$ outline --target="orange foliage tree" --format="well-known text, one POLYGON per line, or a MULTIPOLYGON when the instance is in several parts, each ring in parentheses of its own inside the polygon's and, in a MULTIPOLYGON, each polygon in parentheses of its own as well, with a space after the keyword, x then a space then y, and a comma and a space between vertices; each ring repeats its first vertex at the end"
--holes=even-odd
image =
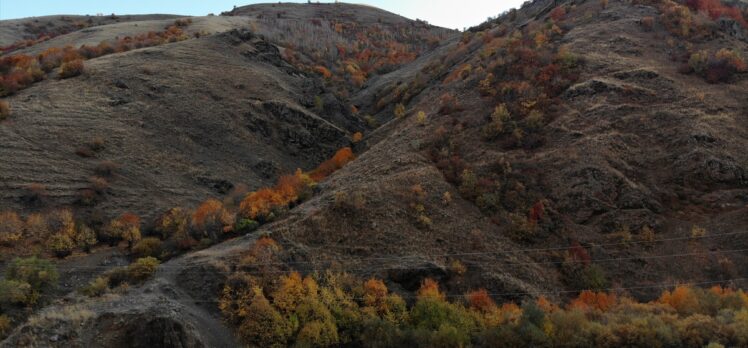
POLYGON ((491 297, 487 293, 486 289, 482 289, 470 292, 466 295, 468 304, 469 304, 470 308, 477 310, 481 312, 488 312, 496 308, 496 304, 491 297))
POLYGON ((570 303, 570 308, 580 309, 584 311, 597 310, 604 312, 612 308, 616 304, 618 300, 616 295, 603 292, 596 292, 585 290, 579 294, 579 296, 570 303))
POLYGON ((225 228, 231 224, 231 216, 228 211, 224 208, 223 203, 215 199, 209 199, 201 204, 192 214, 192 224, 196 231, 201 234, 202 237, 207 237, 216 240, 219 232, 230 232, 225 228))

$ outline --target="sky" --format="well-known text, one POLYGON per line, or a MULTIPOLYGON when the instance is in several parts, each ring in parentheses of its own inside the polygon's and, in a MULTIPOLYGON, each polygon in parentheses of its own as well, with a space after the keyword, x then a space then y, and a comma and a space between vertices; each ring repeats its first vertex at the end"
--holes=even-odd
MULTIPOLYGON (((95 15, 99 13, 106 14, 150 14, 154 13, 199 16, 231 10, 234 5, 239 6, 270 1, 233 0, 102 0, 0 0, 0 20, 28 17, 61 14, 95 15)), ((347 2, 372 5, 409 18, 425 20, 432 24, 453 29, 461 29, 480 24, 490 16, 495 16, 506 10, 520 6, 524 0, 370 0, 348 0, 347 2)))

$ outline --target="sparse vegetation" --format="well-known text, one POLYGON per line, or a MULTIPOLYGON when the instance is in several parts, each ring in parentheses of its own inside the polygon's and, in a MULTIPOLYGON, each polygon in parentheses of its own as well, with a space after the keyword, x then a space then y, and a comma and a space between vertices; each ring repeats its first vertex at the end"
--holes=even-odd
POLYGON ((124 285, 134 285, 142 283, 151 278, 155 273, 160 263, 155 257, 144 257, 138 259, 127 267, 119 267, 106 272, 101 276, 96 278, 87 285, 79 289, 79 292, 85 295, 93 297, 101 296, 111 289, 124 285))
POLYGON ((63 48, 53 47, 41 52, 38 56, 34 57, 22 54, 16 55, 5 55, 0 58, 0 96, 6 96, 28 87, 34 83, 43 80, 47 74, 59 67, 59 78, 68 78, 80 75, 84 70, 84 60, 119 52, 123 52, 138 48, 154 46, 189 39, 183 30, 176 26, 171 26, 162 32, 151 32, 134 36, 128 36, 118 39, 113 45, 108 42, 102 42, 96 46, 82 46, 77 49, 69 46, 63 48))

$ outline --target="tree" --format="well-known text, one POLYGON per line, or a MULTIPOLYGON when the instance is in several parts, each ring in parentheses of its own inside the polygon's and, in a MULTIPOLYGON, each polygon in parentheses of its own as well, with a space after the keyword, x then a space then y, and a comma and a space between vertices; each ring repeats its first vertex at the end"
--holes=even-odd
POLYGON ((189 215, 182 208, 176 207, 169 210, 162 215, 156 223, 155 230, 161 235, 161 239, 165 240, 173 236, 182 235, 187 233, 189 219, 189 215))
POLYGON ((280 194, 271 188, 264 188, 247 195, 240 205, 240 213, 245 217, 254 220, 266 221, 271 220, 271 214, 274 208, 283 206, 284 200, 280 194))
POLYGON ((59 276, 55 267, 50 261, 45 260, 34 257, 28 258, 17 258, 10 262, 5 271, 7 280, 16 281, 29 284, 31 288, 31 294, 28 303, 35 304, 41 295, 51 290, 56 286, 59 276))
POLYGON ((37 213, 33 213, 28 215, 25 226, 26 235, 32 238, 40 239, 45 240, 49 237, 50 231, 47 222, 46 217, 41 214, 37 213))
POLYGON ((77 229, 75 236, 75 242, 78 247, 87 252, 90 252, 91 248, 96 245, 98 241, 96 237, 96 234, 93 229, 84 224, 80 224, 77 229))
POLYGON ((111 221, 106 228, 103 229, 102 234, 102 239, 109 241, 110 245, 115 245, 118 241, 123 240, 128 241, 128 248, 132 248, 134 244, 138 242, 141 238, 140 225, 140 219, 138 216, 131 213, 123 213, 121 216, 111 221))
POLYGON ((207 237, 213 240, 218 240, 218 235, 224 231, 224 227, 231 224, 231 217, 227 210, 224 208, 223 203, 215 199, 208 199, 199 206, 192 215, 192 225, 202 236, 207 237))
POLYGON ((254 287, 252 291, 254 295, 249 306, 246 310, 247 315, 241 323, 239 329, 239 336, 252 347, 286 347, 289 339, 292 333, 292 329, 289 323, 269 302, 259 287, 254 287))
POLYGON ((280 280, 280 287, 272 294, 273 304, 285 315, 290 315, 302 301, 305 292, 301 276, 298 272, 293 272, 287 276, 282 276, 280 280))
POLYGON ((75 241, 67 235, 62 233, 57 233, 52 235, 47 242, 47 248, 52 252, 59 258, 63 258, 71 254, 75 247, 75 241))
POLYGON ((496 304, 487 293, 486 289, 482 289, 470 292, 466 295, 468 303, 472 309, 474 309, 484 313, 494 310, 496 308, 496 304))

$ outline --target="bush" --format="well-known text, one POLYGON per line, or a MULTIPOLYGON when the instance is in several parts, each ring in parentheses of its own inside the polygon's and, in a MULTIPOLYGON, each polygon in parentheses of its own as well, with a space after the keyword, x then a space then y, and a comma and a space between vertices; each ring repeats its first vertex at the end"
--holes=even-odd
POLYGON ((187 230, 189 222, 189 215, 181 208, 171 208, 161 216, 156 223, 155 230, 161 235, 161 239, 165 240, 175 236, 187 236, 187 230))
POLYGON ((47 242, 47 247, 53 254, 59 258, 63 258, 71 254, 75 247, 75 243, 71 237, 65 234, 61 233, 55 233, 47 242))
POLYGON ((511 119, 511 116, 505 104, 501 104, 496 107, 491 115, 491 120, 488 124, 483 127, 482 131, 484 139, 491 140, 497 138, 501 135, 511 131, 513 128, 510 123, 511 119))
POLYGON ((71 61, 63 63, 60 68, 59 75, 62 79, 78 76, 82 74, 84 70, 84 65, 82 59, 76 59, 71 61))
POLYGON ((139 257, 149 257, 160 258, 162 251, 162 243, 160 239, 153 237, 149 237, 143 239, 136 243, 132 250, 132 253, 139 257))
POLYGON ((124 240, 128 242, 128 247, 132 248, 133 245, 141 239, 140 224, 140 218, 134 214, 128 213, 124 213, 119 217, 111 221, 101 232, 101 239, 107 241, 112 245, 116 245, 120 240, 124 240))
POLYGON ((352 143, 356 144, 356 143, 360 142, 363 138, 363 134, 361 132, 357 132, 353 134, 352 139, 352 143))
POLYGON ((427 120, 427 116, 425 112, 423 111, 419 111, 416 116, 416 122, 420 125, 421 125, 425 124, 427 120))
POLYGON ((259 225, 260 224, 256 221, 251 219, 240 219, 236 222, 235 227, 235 232, 244 234, 253 232, 258 229, 259 225))
POLYGON ((97 297, 101 296, 106 293, 109 288, 109 278, 105 277, 98 277, 86 286, 78 291, 87 296, 92 297, 97 297))
POLYGON ((34 257, 28 258, 16 258, 9 264, 6 270, 6 279, 29 284, 31 288, 31 297, 30 304, 35 303, 38 298, 43 294, 53 289, 56 285, 59 276, 55 267, 50 261, 45 260, 34 257))
MULTIPOLYGON (((102 161, 94 168, 94 172, 98 175, 104 177, 109 177, 113 176, 116 170, 119 166, 115 163, 111 161, 102 161)), ((93 151, 99 151, 95 149, 100 148, 92 143, 89 147, 93 151)))
POLYGON ((583 288, 597 291, 601 291, 606 289, 609 285, 607 278, 603 269, 599 266, 595 264, 591 264, 585 268, 581 274, 581 280, 583 288))
POLYGON ((405 116, 405 105, 398 103, 399 104, 395 105, 395 117, 400 118, 406 117, 405 116))
POLYGON ((9 117, 11 112, 10 105, 7 101, 1 100, 0 101, 0 121, 2 121, 8 118, 9 117))
POLYGON ((151 257, 145 257, 137 260, 127 268, 127 274, 129 279, 134 283, 138 283, 146 281, 154 275, 160 263, 158 259, 151 257))
POLYGON ((688 37, 691 31, 691 26, 693 20, 690 11, 687 7, 669 0, 664 2, 662 10, 662 22, 671 33, 683 37, 688 37))
POLYGON ((86 225, 82 224, 78 226, 74 239, 76 246, 87 252, 90 252, 91 248, 98 243, 95 231, 86 225))
POLYGON ((0 307, 10 305, 28 304, 28 302, 31 297, 31 287, 29 283, 10 280, 0 279, 0 307))

